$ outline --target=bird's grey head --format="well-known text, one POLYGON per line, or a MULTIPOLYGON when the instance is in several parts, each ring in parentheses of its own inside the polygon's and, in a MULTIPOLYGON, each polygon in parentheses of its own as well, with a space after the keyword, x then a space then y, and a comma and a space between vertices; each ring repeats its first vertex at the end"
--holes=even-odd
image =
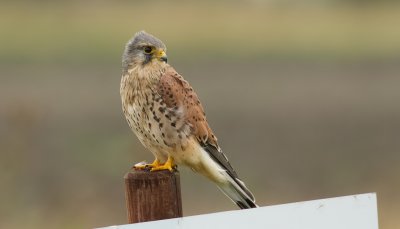
POLYGON ((130 68, 136 65, 146 65, 152 61, 156 61, 167 62, 166 47, 162 41, 150 34, 143 31, 139 31, 141 32, 136 33, 132 39, 128 41, 125 48, 122 59, 124 72, 130 68))

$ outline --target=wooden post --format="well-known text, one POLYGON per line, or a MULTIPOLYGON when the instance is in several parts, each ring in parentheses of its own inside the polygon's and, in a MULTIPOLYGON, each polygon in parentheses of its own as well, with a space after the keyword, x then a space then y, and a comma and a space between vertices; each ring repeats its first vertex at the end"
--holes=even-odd
POLYGON ((180 217, 183 217, 182 208, 179 171, 171 172, 167 170, 151 172, 144 170, 135 170, 129 172, 124 176, 125 182, 125 191, 128 220, 129 223, 135 223, 158 220, 180 217))

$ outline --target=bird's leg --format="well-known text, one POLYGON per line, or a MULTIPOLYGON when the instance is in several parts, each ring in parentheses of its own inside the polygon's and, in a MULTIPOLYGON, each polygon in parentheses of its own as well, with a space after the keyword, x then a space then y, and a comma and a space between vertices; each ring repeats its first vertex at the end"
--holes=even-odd
POLYGON ((162 165, 157 166, 153 167, 152 167, 151 171, 168 170, 172 172, 176 166, 174 163, 174 159, 170 156, 168 156, 168 158, 166 162, 162 165))
POLYGON ((152 168, 159 167, 161 165, 159 159, 157 158, 150 164, 140 164, 140 163, 133 166, 134 169, 142 170, 148 168, 152 168))

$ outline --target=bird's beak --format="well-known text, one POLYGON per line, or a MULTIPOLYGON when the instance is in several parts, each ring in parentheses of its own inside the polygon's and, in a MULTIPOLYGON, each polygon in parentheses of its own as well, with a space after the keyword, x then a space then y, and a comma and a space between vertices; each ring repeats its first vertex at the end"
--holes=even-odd
POLYGON ((164 62, 167 63, 167 56, 164 50, 159 50, 155 53, 157 54, 155 55, 158 60, 159 58, 159 60, 164 62))

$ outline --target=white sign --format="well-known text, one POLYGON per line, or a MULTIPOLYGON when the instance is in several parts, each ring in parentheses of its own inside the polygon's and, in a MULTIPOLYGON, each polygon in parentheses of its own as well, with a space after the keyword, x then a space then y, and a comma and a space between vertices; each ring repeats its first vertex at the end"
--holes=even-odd
POLYGON ((231 211, 209 214, 193 216, 164 220, 134 224, 106 227, 104 229, 182 229, 202 229, 206 228, 231 229, 259 228, 278 229, 378 229, 378 220, 376 194, 374 193, 324 199, 271 206, 263 207, 252 209, 231 211))

